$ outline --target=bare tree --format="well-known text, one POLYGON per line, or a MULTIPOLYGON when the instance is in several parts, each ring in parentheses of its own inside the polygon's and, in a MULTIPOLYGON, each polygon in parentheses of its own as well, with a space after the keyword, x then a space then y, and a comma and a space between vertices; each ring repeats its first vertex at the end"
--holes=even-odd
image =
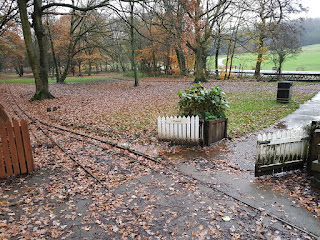
POLYGON ((265 41, 268 37, 274 30, 274 28, 284 20, 289 18, 291 14, 297 13, 304 10, 299 0, 246 0, 246 10, 252 13, 251 19, 257 19, 253 23, 255 32, 257 49, 256 47, 257 59, 255 70, 255 75, 257 78, 260 74, 261 64, 263 60, 263 56, 267 51, 267 46, 265 46, 265 41))
POLYGON ((15 1, 3 0, 2 0, 0 4, 0 36, 2 36, 12 25, 13 20, 17 17, 18 13, 18 9, 15 3, 15 1))
POLYGON ((302 30, 300 26, 295 22, 283 22, 275 27, 274 31, 271 35, 270 45, 269 49, 272 55, 272 60, 277 68, 278 78, 280 78, 280 76, 284 62, 290 58, 294 57, 302 51, 300 43, 301 30, 302 30))

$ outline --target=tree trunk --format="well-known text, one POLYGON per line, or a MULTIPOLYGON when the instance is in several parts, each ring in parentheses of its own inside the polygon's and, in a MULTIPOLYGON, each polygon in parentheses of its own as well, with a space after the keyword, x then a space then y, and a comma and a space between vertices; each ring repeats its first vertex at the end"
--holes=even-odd
POLYGON ((255 78, 259 78, 261 69, 262 59, 263 55, 264 39, 262 35, 262 33, 260 33, 259 39, 258 50, 258 54, 255 70, 255 75, 254 73, 255 78))
POLYGON ((167 75, 171 74, 170 57, 170 49, 168 45, 166 48, 165 64, 165 74, 167 75))
POLYGON ((88 66, 89 64, 88 72, 88 76, 91 76, 92 70, 92 64, 90 60, 89 62, 88 66))
POLYGON ((220 31, 221 31, 219 27, 219 33, 217 42, 216 46, 215 57, 215 70, 216 78, 217 80, 221 79, 219 77, 219 68, 218 61, 220 48, 221 40, 220 31))
POLYGON ((206 50, 204 47, 202 50, 202 59, 204 72, 206 77, 209 75, 209 74, 207 70, 207 55, 208 55, 206 50))
POLYGON ((230 79, 232 68, 233 61, 235 50, 236 45, 236 41, 235 41, 232 47, 230 61, 229 71, 228 75, 228 79, 230 79))
POLYGON ((68 58, 67 63, 65 67, 63 72, 60 77, 58 83, 61 84, 65 83, 65 80, 68 74, 70 65, 70 61, 71 61, 69 57, 68 58))
POLYGON ((125 65, 121 59, 120 57, 119 59, 119 64, 121 65, 122 71, 122 72, 126 72, 126 69, 125 65))
POLYGON ((204 49, 204 45, 203 47, 204 42, 202 42, 201 27, 201 23, 200 25, 201 19, 201 14, 199 10, 200 6, 200 1, 197 1, 197 5, 195 9, 195 46, 191 48, 194 51, 195 57, 194 73, 195 77, 194 81, 195 83, 200 82, 206 82, 205 70, 204 68, 205 66, 203 61, 204 49))
POLYGON ((155 53, 156 52, 152 51, 153 66, 154 77, 155 76, 157 75, 157 70, 158 72, 157 67, 157 63, 155 53))
POLYGON ((51 33, 49 26, 48 28, 48 35, 50 40, 50 44, 52 53, 52 57, 53 59, 55 72, 56 78, 56 82, 59 83, 60 79, 60 73, 58 64, 55 52, 53 39, 51 33))
POLYGON ((16 73, 20 76, 18 77, 22 77, 24 73, 23 66, 23 65, 20 61, 17 67, 15 67, 16 73))
POLYGON ((229 58, 231 47, 231 43, 229 43, 227 53, 226 63, 225 70, 224 80, 226 80, 227 76, 227 72, 229 71, 227 71, 229 63, 229 58))
POLYGON ((196 83, 201 82, 205 82, 207 81, 205 75, 204 65, 203 60, 203 49, 200 44, 200 46, 196 48, 195 49, 195 68, 194 66, 195 74, 194 72, 195 77, 194 82, 196 83))
POLYGON ((81 69, 81 61, 78 61, 78 68, 79 76, 82 76, 81 69))
POLYGON ((187 71, 186 70, 186 62, 185 55, 181 47, 182 46, 179 46, 175 48, 177 58, 180 71, 181 76, 182 75, 186 75, 187 71))
POLYGON ((281 55, 279 55, 279 66, 277 70, 278 72, 278 78, 277 76, 279 82, 280 79, 282 70, 282 68, 283 64, 285 60, 285 57, 281 55))
POLYGON ((73 63, 72 65, 71 63, 71 68, 72 76, 75 76, 75 63, 73 63))
POLYGON ((137 67, 136 63, 135 54, 135 49, 134 34, 133 17, 134 6, 134 2, 130 2, 130 21, 130 28, 131 46, 131 50, 132 66, 134 73, 134 77, 135 81, 134 86, 139 86, 138 79, 137 67))
POLYGON ((45 31, 42 23, 41 0, 35 0, 34 3, 33 23, 38 45, 39 50, 39 57, 37 56, 35 48, 32 42, 32 36, 30 26, 28 19, 27 6, 25 0, 18 0, 17 2, 18 4, 23 33, 28 56, 29 62, 31 68, 35 79, 36 91, 34 95, 31 99, 31 101, 35 100, 39 100, 48 99, 54 98, 49 91, 48 84, 48 76, 47 59, 48 55, 46 46, 45 31))

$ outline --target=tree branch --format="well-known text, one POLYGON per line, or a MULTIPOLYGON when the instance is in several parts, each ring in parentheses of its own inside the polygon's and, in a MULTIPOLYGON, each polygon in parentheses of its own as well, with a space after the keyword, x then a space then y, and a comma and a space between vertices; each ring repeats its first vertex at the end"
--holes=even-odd
POLYGON ((78 7, 74 5, 65 3, 50 3, 41 7, 42 11, 43 11, 49 8, 54 7, 65 7, 80 11, 86 12, 94 9, 103 7, 110 6, 109 4, 109 0, 105 0, 100 3, 99 4, 85 7, 78 7))

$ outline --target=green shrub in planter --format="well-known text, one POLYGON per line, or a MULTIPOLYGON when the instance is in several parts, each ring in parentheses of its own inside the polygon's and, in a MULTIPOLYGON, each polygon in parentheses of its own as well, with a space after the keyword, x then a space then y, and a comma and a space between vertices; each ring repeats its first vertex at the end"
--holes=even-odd
POLYGON ((209 90, 205 89, 199 82, 193 88, 183 91, 185 92, 177 91, 180 98, 178 104, 181 116, 182 115, 188 116, 197 115, 201 116, 202 112, 206 113, 206 120, 212 119, 225 118, 226 116, 226 111, 228 107, 228 102, 225 98, 225 94, 220 87, 216 86, 209 90))

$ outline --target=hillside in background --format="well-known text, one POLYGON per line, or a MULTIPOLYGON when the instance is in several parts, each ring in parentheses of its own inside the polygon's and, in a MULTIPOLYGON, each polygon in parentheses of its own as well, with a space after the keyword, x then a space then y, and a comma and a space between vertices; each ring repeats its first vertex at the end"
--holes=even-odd
MULTIPOLYGON (((311 71, 320 71, 320 44, 311 45, 302 47, 302 51, 299 55, 292 59, 287 60, 284 64, 283 69, 285 71, 294 71, 298 70, 311 71)), ((249 53, 243 53, 245 54, 236 55, 233 61, 233 65, 239 67, 241 64, 241 68, 246 69, 253 69, 256 63, 256 55, 249 53)), ((274 65, 271 59, 270 55, 266 55, 267 60, 262 63, 262 70, 271 70, 274 65)), ((214 57, 210 57, 208 63, 209 69, 214 69, 214 57)), ((219 57, 221 58, 227 57, 224 55, 219 57)), ((224 64, 225 64, 226 60, 223 60, 224 64)))
POLYGON ((320 18, 315 18, 311 19, 307 19, 303 21, 302 26, 304 30, 302 36, 301 41, 301 45, 304 46, 315 44, 320 44, 320 18))

